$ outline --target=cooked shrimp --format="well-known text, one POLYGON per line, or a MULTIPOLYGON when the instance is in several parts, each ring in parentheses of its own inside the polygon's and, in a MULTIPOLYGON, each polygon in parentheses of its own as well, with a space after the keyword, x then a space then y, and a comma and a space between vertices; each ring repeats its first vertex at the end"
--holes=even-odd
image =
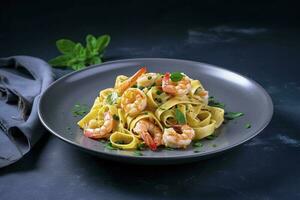
POLYGON ((91 120, 88 125, 88 127, 84 129, 84 135, 90 138, 97 139, 103 138, 107 138, 109 137, 114 125, 113 119, 112 115, 108 112, 105 112, 104 115, 104 123, 101 127, 97 128, 95 128, 96 124, 95 120, 91 120))
POLYGON ((202 91, 199 95, 201 96, 204 101, 205 104, 208 104, 209 92, 207 91, 202 91))
POLYGON ((148 73, 144 74, 137 79, 137 85, 139 88, 142 87, 148 87, 154 85, 161 85, 161 76, 159 74, 155 73, 148 73))
POLYGON ((147 69, 144 67, 139 70, 132 76, 123 82, 119 84, 117 89, 119 94, 122 95, 125 91, 126 90, 134 85, 139 77, 145 73, 146 73, 147 69))
POLYGON ((166 147, 167 146, 173 148, 186 148, 191 142, 195 135, 194 129, 187 125, 177 125, 173 127, 175 128, 168 128, 164 130, 163 137, 163 141, 166 147), (182 132, 181 134, 177 132, 182 132))
POLYGON ((205 90, 200 90, 198 91, 197 89, 195 95, 200 97, 204 102, 206 104, 208 104, 209 92, 205 90))
POLYGON ((172 95, 176 95, 181 96, 185 95, 190 92, 191 88, 191 82, 189 78, 185 75, 183 76, 181 80, 177 82, 173 82, 170 78, 170 73, 166 73, 164 76, 164 78, 162 80, 162 87, 163 91, 172 95))
POLYGON ((155 151, 157 147, 158 146, 162 144, 162 131, 159 126, 155 125, 154 123, 149 120, 143 120, 143 119, 138 122, 133 130, 135 132, 141 135, 141 137, 150 148, 151 150, 155 151))
POLYGON ((139 90, 141 89, 133 88, 128 88, 124 93, 121 98, 121 105, 122 109, 131 116, 134 116, 138 114, 146 108, 147 104, 147 98, 143 91, 139 90))

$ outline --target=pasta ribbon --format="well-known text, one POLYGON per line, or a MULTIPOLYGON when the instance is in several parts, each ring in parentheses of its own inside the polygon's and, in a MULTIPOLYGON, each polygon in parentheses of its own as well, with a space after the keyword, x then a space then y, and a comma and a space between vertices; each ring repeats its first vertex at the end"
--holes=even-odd
POLYGON ((209 124, 205 126, 201 127, 193 127, 193 128, 195 131, 195 136, 194 140, 199 140, 204 138, 214 133, 215 127, 215 120, 211 120, 209 124))
POLYGON ((124 149, 127 150, 132 149, 136 149, 138 144, 139 144, 139 139, 137 138, 132 134, 127 134, 120 132, 114 132, 110 137, 110 139, 109 139, 112 144, 113 147, 116 147, 120 149, 124 149))
POLYGON ((96 109, 92 110, 83 118, 77 123, 80 127, 80 128, 84 129, 86 127, 90 120, 95 119, 96 119, 98 115, 98 111, 99 110, 96 109))
POLYGON ((174 97, 172 98, 159 107, 157 109, 155 113, 155 114, 158 119, 162 119, 161 118, 162 113, 170 109, 174 106, 178 104, 191 104, 200 105, 201 103, 201 101, 196 100, 192 98, 184 97, 174 97))

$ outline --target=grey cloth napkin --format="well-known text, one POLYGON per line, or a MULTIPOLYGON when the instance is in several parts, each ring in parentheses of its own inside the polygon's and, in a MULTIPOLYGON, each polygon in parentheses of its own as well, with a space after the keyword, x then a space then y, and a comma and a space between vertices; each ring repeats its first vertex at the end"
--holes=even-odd
POLYGON ((39 120, 37 111, 39 99, 41 94, 54 80, 54 75, 50 67, 47 63, 40 59, 28 56, 14 56, 6 58, 0 58, 0 167, 6 166, 15 162, 24 156, 40 138, 46 131, 39 120))

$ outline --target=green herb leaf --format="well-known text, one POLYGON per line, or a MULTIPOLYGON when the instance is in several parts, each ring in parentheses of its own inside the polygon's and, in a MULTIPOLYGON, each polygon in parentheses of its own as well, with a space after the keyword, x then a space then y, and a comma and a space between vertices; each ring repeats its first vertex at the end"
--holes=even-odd
POLYGON ((165 149, 171 151, 175 150, 176 149, 166 146, 165 149))
POLYGON ((79 70, 85 67, 85 66, 84 62, 80 61, 82 62, 77 62, 73 64, 72 65, 72 69, 77 70, 79 70))
POLYGON ((202 151, 203 143, 202 142, 198 140, 199 141, 195 141, 193 144, 194 147, 197 147, 194 149, 194 153, 198 153, 198 152, 202 151))
POLYGON ((159 95, 163 93, 161 90, 157 90, 156 93, 158 95, 159 95))
POLYGON ((102 61, 100 57, 96 56, 95 56, 91 58, 87 61, 89 65, 90 64, 91 65, 98 64, 102 63, 102 61))
POLYGON ((227 112, 224 114, 224 118, 228 120, 232 120, 242 116, 244 115, 244 113, 238 112, 227 112))
POLYGON ((170 79, 174 82, 178 82, 178 81, 182 80, 182 79, 184 75, 180 72, 173 72, 175 73, 171 73, 170 79))
POLYGON ((114 147, 113 147, 111 142, 108 142, 105 146, 106 149, 113 150, 118 150, 118 148, 114 147))
POLYGON ((97 51, 97 39, 92 35, 90 34, 86 36, 86 48, 93 51, 95 48, 97 51))
POLYGON ((184 115, 177 107, 175 110, 175 115, 176 119, 179 124, 186 124, 186 120, 184 115))
POLYGON ((224 109, 225 109, 225 104, 217 101, 215 99, 212 95, 211 97, 209 97, 208 101, 208 105, 214 107, 218 107, 224 109))
POLYGON ((66 132, 69 134, 72 134, 71 127, 67 126, 66 128, 66 132))
POLYGON ((49 63, 53 66, 59 67, 57 66, 63 67, 67 66, 69 61, 70 61, 72 57, 68 55, 61 55, 59 56, 54 58, 49 61, 49 63))
POLYGON ((144 150, 146 146, 145 143, 140 143, 137 145, 137 149, 140 150, 144 150))
POLYGON ((56 46, 59 51, 64 54, 70 54, 72 53, 74 49, 76 44, 72 41, 67 39, 61 39, 57 41, 56 42, 56 46))
POLYGON ((92 65, 102 63, 103 52, 108 45, 110 41, 110 35, 105 35, 101 36, 97 39, 92 35, 88 34, 86 38, 86 48, 80 43, 74 43, 73 41, 66 39, 61 39, 56 42, 57 49, 64 55, 62 55, 50 60, 49 63, 53 66, 65 66, 71 68, 75 70, 79 70, 83 68, 87 65, 92 65))
POLYGON ((75 58, 79 61, 85 61, 86 59, 86 49, 81 45, 83 44, 77 43, 75 46, 73 54, 75 58))
POLYGON ((110 105, 112 105, 116 103, 118 96, 119 95, 115 92, 111 92, 113 93, 109 94, 106 100, 106 102, 110 105))
POLYGON ((251 124, 250 123, 246 123, 248 124, 245 124, 245 128, 247 129, 251 128, 251 124))
POLYGON ((87 114, 89 109, 87 105, 83 104, 75 104, 73 108, 72 109, 72 113, 74 117, 81 116, 85 116, 83 115, 87 114))
POLYGON ((134 156, 143 156, 142 152, 138 150, 135 150, 133 153, 134 156))
POLYGON ((212 140, 216 138, 217 138, 217 134, 216 136, 214 133, 208 136, 204 138, 208 140, 212 140))
POLYGON ((103 35, 99 37, 98 36, 96 48, 98 50, 99 54, 102 54, 104 50, 109 44, 111 39, 109 35, 103 35))
POLYGON ((119 121, 119 116, 118 116, 115 114, 114 113, 113 118, 114 120, 119 121))
POLYGON ((202 147, 204 145, 199 141, 197 141, 193 143, 193 146, 196 147, 202 147))

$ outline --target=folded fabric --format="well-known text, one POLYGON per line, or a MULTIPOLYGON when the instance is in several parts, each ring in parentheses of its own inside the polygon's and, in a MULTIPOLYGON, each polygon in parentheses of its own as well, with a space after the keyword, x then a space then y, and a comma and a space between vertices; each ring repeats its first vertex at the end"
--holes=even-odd
POLYGON ((54 81, 54 75, 50 66, 44 61, 40 59, 28 56, 13 56, 6 58, 0 58, 0 167, 6 166, 18 160, 24 156, 41 137, 46 131, 45 129, 39 121, 37 109, 40 96, 45 89, 54 81))

